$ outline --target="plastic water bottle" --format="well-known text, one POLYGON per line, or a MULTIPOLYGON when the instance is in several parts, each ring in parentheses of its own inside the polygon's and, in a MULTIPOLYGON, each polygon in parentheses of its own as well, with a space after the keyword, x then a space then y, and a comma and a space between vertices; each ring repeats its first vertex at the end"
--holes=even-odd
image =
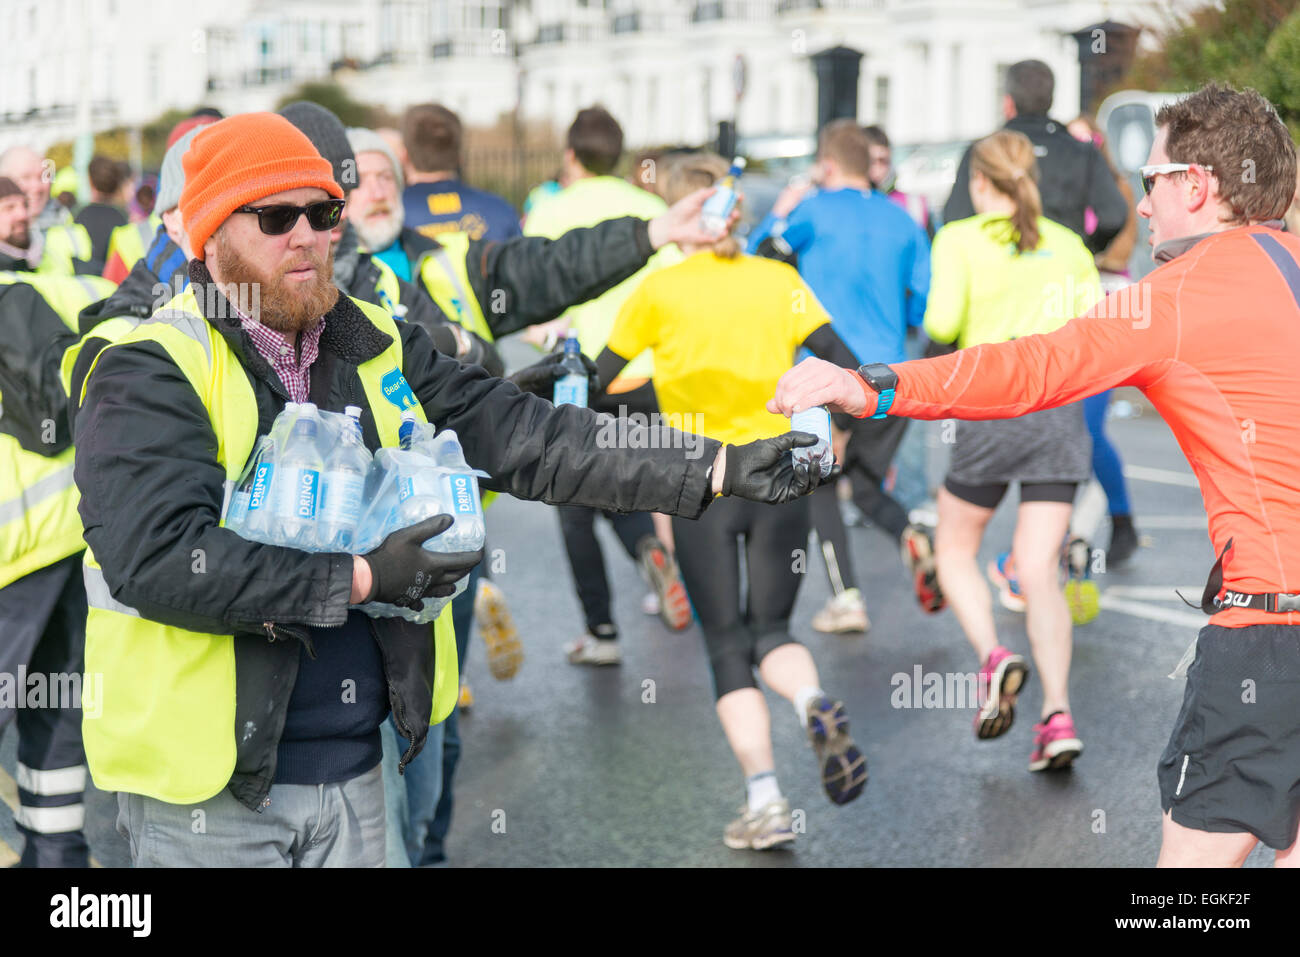
POLYGON ((727 221, 737 201, 736 184, 746 165, 745 159, 739 156, 734 159, 726 176, 716 184, 716 190, 705 202, 700 213, 700 224, 703 230, 711 235, 721 237, 726 231, 727 221))
POLYGON ((830 418, 825 406, 817 406, 794 413, 790 421, 790 431, 811 433, 817 436, 819 441, 816 445, 808 447, 798 447, 791 450, 792 457, 796 465, 802 465, 810 469, 819 469, 822 476, 828 475, 834 465, 834 457, 831 447, 830 418))
POLYGON ((446 507, 454 519, 454 525, 430 543, 437 546, 432 550, 448 552, 474 551, 484 546, 485 528, 477 480, 465 460, 462 448, 454 431, 447 430, 438 435, 435 460, 441 473, 443 499, 446 507))
POLYGON ((371 457, 363 442, 360 422, 361 408, 349 405, 345 410, 347 421, 342 429, 338 447, 327 457, 322 481, 322 501, 320 511, 320 545, 328 551, 350 551, 354 539, 362 508, 365 480, 371 457))
POLYGON ((251 502, 253 485, 258 468, 267 455, 271 444, 270 436, 263 436, 258 442, 248 467, 234 489, 225 519, 225 527, 232 530, 245 537, 250 537, 247 530, 249 507, 251 502))
POLYGON ((416 420, 416 416, 414 411, 410 409, 402 410, 398 433, 400 449, 407 450, 411 448, 416 420))
POLYGON ((323 462, 317 446, 319 427, 315 405, 305 402, 300 409, 275 468, 274 480, 271 491, 272 527, 271 532, 274 543, 294 547, 319 548, 318 534, 320 491, 323 462))
POLYGON ((588 407, 588 374, 581 360, 581 353, 577 335, 571 330, 566 337, 564 344, 564 355, 560 365, 567 373, 555 383, 553 405, 571 404, 582 407, 588 407))

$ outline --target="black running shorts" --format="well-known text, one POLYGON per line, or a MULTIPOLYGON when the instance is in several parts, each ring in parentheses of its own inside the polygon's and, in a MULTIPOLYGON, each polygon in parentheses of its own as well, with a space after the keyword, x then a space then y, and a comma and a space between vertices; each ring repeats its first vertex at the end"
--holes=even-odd
POLYGON ((1286 849, 1295 842, 1300 811, 1300 625, 1257 625, 1234 629, 1208 624, 1199 634, 1194 662, 1189 669, 1183 703, 1170 739, 1157 767, 1163 811, 1171 811, 1175 823, 1206 832, 1249 832, 1274 850, 1286 849))

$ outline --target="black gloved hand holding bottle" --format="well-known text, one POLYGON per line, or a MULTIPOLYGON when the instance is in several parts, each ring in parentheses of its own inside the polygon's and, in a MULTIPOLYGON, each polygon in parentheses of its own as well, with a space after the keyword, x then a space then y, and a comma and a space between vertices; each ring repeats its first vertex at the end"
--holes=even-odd
POLYGON ((789 432, 772 438, 759 440, 739 446, 727 444, 721 492, 768 504, 782 504, 809 493, 822 484, 838 477, 842 469, 837 463, 825 478, 818 468, 811 469, 801 464, 795 464, 790 453, 794 448, 815 446, 820 440, 816 435, 804 432, 789 432))
POLYGON ((430 551, 423 547, 423 543, 445 531, 454 523, 451 515, 441 514, 390 534, 379 547, 362 556, 371 569, 373 589, 365 600, 380 602, 414 610, 428 597, 450 597, 454 592, 456 582, 467 575, 484 557, 484 548, 471 552, 442 553, 430 551))

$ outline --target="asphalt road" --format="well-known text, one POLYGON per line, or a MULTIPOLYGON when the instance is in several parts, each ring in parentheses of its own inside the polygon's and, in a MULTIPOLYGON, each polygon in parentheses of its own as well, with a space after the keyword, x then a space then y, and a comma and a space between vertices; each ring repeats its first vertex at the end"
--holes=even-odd
MULTIPOLYGON (((861 799, 844 808, 833 807, 820 791, 814 759, 789 704, 769 694, 779 781, 806 828, 791 852, 756 853, 727 850, 721 834, 743 801, 743 781, 714 714, 711 681, 698 628, 673 635, 638 609, 645 588, 606 526, 600 527, 625 646, 622 666, 595 670, 568 665, 560 647, 583 630, 554 515, 548 506, 501 498, 489 513, 489 545, 505 562, 495 578, 505 591, 526 647, 526 661, 512 682, 495 682, 488 673, 482 644, 475 635, 467 671, 477 702, 461 723, 465 747, 456 784, 456 814, 448 849, 454 866, 588 865, 786 867, 863 866, 1150 866, 1158 851, 1160 810, 1154 769, 1179 707, 1184 683, 1167 678, 1203 619, 1172 593, 1198 595, 1213 558, 1191 473, 1165 425, 1149 411, 1138 418, 1110 423, 1125 461, 1143 547, 1129 569, 1098 575, 1104 607, 1096 621, 1076 629, 1071 688, 1073 715, 1086 749, 1071 772, 1033 775, 1026 769, 1041 690, 1031 677, 1011 732, 993 742, 973 738, 969 707, 895 708, 901 676, 976 672, 979 665, 950 612, 929 617, 917 608, 894 547, 875 529, 852 528, 851 539, 872 622, 868 635, 848 638, 818 635, 808 624, 829 593, 819 557, 814 559, 794 613, 793 632, 813 650, 825 688, 845 701, 872 777, 861 799)), ((127 863, 124 841, 114 832, 115 799, 97 791, 88 794, 88 831, 95 858, 108 867, 127 863)), ((993 521, 981 560, 992 558, 1009 541, 1015 508, 1010 495, 993 521)), ((1022 616, 997 608, 1002 643, 1028 654, 1022 616)), ((15 734, 0 740, 0 768, 14 773, 15 734)), ((0 842, 20 847, 10 814, 0 810, 0 842)), ((1249 864, 1271 864, 1271 854, 1257 849, 1249 864)))

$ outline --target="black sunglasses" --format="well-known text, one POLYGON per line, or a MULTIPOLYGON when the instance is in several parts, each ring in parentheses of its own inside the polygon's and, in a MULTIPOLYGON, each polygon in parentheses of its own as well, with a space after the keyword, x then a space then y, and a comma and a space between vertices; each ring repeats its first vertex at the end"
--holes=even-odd
POLYGON ((338 225, 346 202, 341 199, 329 199, 300 206, 285 204, 276 204, 257 207, 245 206, 237 208, 234 212, 257 214, 260 229, 264 234, 273 236, 287 233, 294 228, 300 216, 305 213, 310 227, 315 231, 331 230, 338 225))

